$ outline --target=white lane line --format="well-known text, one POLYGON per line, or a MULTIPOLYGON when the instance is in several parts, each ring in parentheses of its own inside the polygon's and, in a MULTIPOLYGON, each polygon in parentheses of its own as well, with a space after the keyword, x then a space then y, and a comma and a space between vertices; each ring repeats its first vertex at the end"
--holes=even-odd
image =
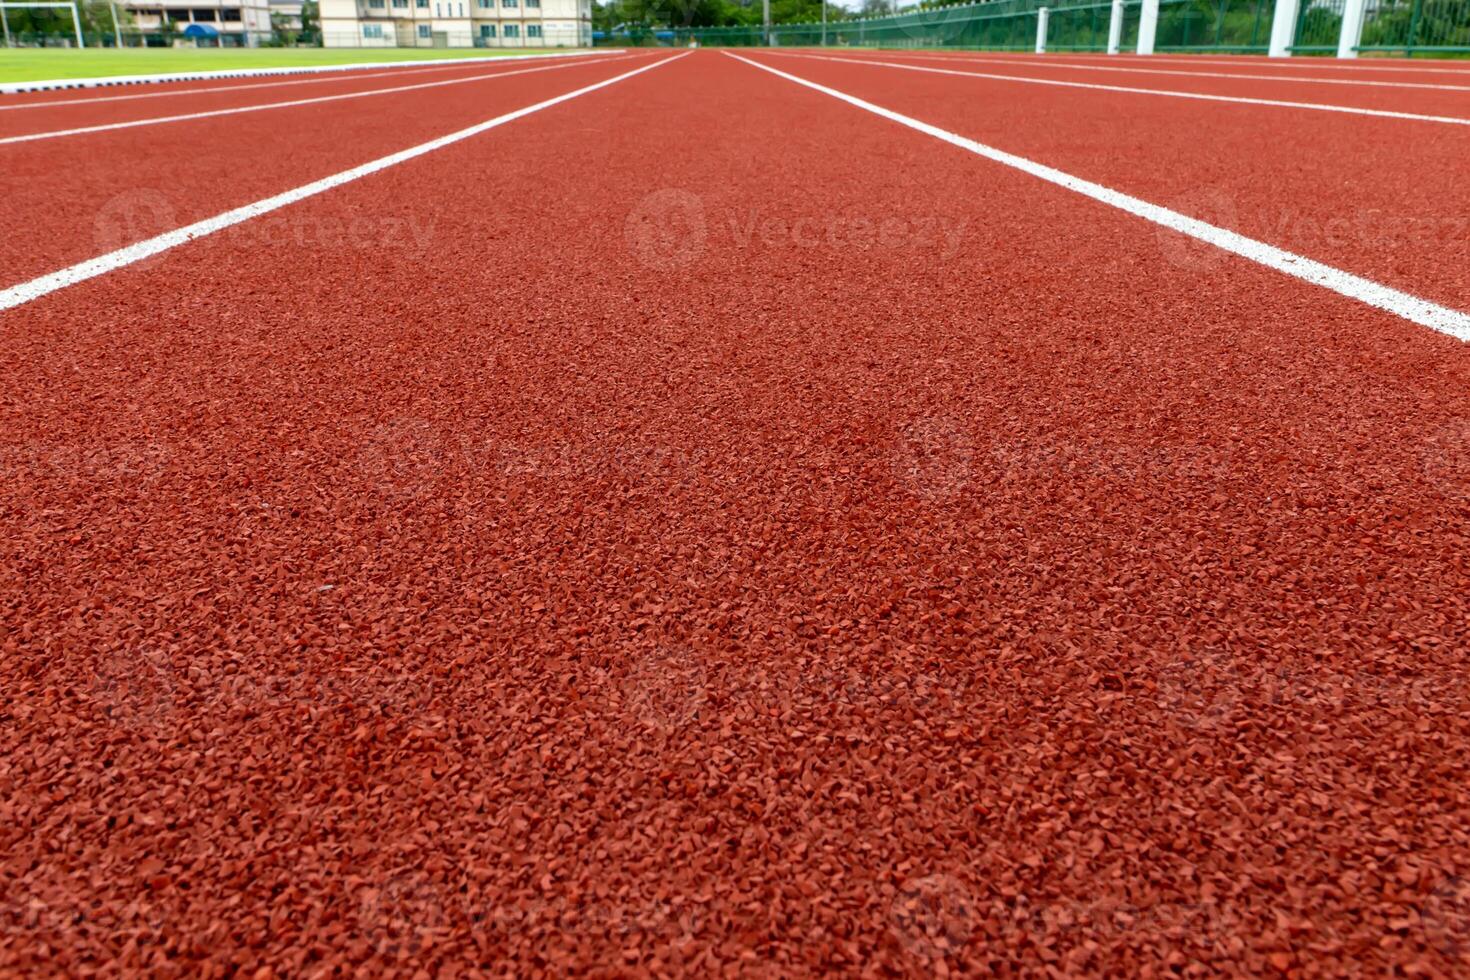
POLYGON ((610 59, 567 62, 414 84, 286 101, 229 108, 119 122, 0 138, 0 145, 13 144, 177 122, 346 100, 454 85, 509 76, 597 64, 610 59))
MULTIPOLYGON (((112 87, 110 86, 281 75, 328 73, 372 69, 385 69, 403 66, 421 66, 426 60, 406 61, 364 62, 334 65, 246 68, 204 71, 69 78, 7 83, 0 83, 0 94, 9 94, 79 88, 112 87)), ((586 57, 608 49, 590 50, 516 55, 433 59, 432 64, 452 64, 510 62, 537 59, 586 57)))
POLYGON ((306 199, 467 139, 510 122, 582 96, 687 56, 685 53, 661 59, 615 76, 511 112, 262 200, 211 217, 0 291, 0 311, 11 309, 61 289, 124 267, 175 247, 306 199))
POLYGON ((1470 118, 1441 116, 1326 104, 1253 98, 1101 84, 940 68, 884 61, 771 51, 775 55, 899 69, 1021 83, 1176 98, 1338 113, 1466 126, 1470 126, 1470 118))
MULTIPOLYGON (((944 63, 958 62, 991 65, 1015 65, 1042 68, 1151 74, 1199 78, 1281 81, 1295 83, 1326 84, 1470 92, 1470 85, 1458 85, 1412 82, 1399 82, 1374 79, 1349 79, 1202 71, 1190 71, 1175 69, 1153 69, 1140 66, 1128 67, 1056 61, 1049 59, 962 57, 950 57, 914 54, 909 56, 929 61, 944 63)), ((851 58, 851 60, 870 60, 863 58, 851 58)))
POLYGON ((400 77, 456 70, 464 71, 472 67, 461 63, 452 64, 445 67, 419 67, 419 63, 410 63, 413 67, 398 71, 369 72, 345 77, 317 77, 221 86, 206 88, 172 89, 154 92, 143 92, 120 95, 102 96, 9 104, 0 103, 0 112, 14 110, 60 107, 190 95, 206 95, 255 89, 326 83, 348 83, 356 80, 389 76, 400 77))
MULTIPOLYGON (((1350 64, 1323 58, 1306 57, 1291 59, 1273 59, 1269 62, 1192 56, 1169 56, 1161 55, 1141 56, 1130 53, 1115 55, 1090 55, 1078 52, 1058 53, 1059 57, 1095 59, 1099 61, 1165 63, 1198 65, 1205 64, 1235 67, 1246 69, 1258 68, 1303 70, 1405 72, 1457 75, 1470 78, 1470 70, 1453 67, 1454 62, 1439 60, 1438 67, 1376 64, 1350 64)), ((1003 52, 994 52, 999 57, 1003 52)))
POLYGON ((1004 165, 1248 259, 1275 270, 1464 341, 1470 339, 1470 314, 1437 304, 1199 220, 1025 158, 1017 156, 901 114, 831 88, 727 51, 727 56, 1004 165))

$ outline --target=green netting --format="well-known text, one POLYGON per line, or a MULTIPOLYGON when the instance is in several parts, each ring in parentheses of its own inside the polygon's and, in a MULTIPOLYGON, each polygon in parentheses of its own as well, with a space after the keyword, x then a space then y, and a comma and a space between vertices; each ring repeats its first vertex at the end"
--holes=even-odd
MULTIPOLYGON (((1038 8, 1049 8, 1048 51, 1106 51, 1111 13, 1111 0, 994 0, 985 2, 922 10, 890 17, 834 21, 823 31, 821 24, 786 24, 773 26, 769 43, 778 46, 842 46, 899 48, 952 48, 1029 51, 1035 47, 1038 8)), ((1156 45, 1158 51, 1266 52, 1276 0, 1161 0, 1156 45)), ((1360 50, 1410 53, 1470 51, 1470 0, 1368 0, 1360 50)), ((687 45, 691 40, 710 45, 757 46, 765 42, 761 27, 634 30, 598 43, 687 45)), ((1344 0, 1302 0, 1294 49, 1303 53, 1337 50, 1344 0)), ((1130 50, 1137 46, 1140 0, 1126 0, 1121 49, 1130 50)))
MULTIPOLYGON (((1470 52, 1470 0, 1368 0, 1358 50, 1413 54, 1419 52, 1470 52)), ((1305 4, 1299 14, 1294 51, 1337 51, 1345 0, 1316 0, 1305 4)))

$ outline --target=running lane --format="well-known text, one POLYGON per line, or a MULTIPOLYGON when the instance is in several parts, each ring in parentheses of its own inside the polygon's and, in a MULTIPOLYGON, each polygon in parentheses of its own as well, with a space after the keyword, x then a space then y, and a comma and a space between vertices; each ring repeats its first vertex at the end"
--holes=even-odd
POLYGON ((0 486, 5 772, 5 965, 77 972, 115 956, 140 969, 457 971, 827 975, 1214 972, 1452 972, 1465 940, 1455 875, 1470 851, 1465 697, 1470 356, 1463 344, 1234 258, 1158 282, 1155 233, 1137 220, 711 52, 702 52, 298 205, 295 221, 353 212, 432 228, 428 255, 412 262, 372 247, 204 250, 203 241, 4 314, 0 414, 10 474, 0 486))
MULTIPOLYGON (((1470 296, 1470 185, 1461 178, 1470 152, 1470 127, 1259 106, 1182 100, 1149 95, 1073 89, 919 71, 810 56, 767 53, 757 56, 766 63, 995 147, 1461 310, 1470 296)), ((1214 260, 1181 253, 1166 238, 1152 254, 1159 279, 1169 281, 1181 266, 1214 260)))
POLYGON ((0 244, 0 286, 13 285, 180 226, 241 206, 623 71, 650 57, 636 55, 571 63, 506 65, 497 77, 445 87, 0 146, 0 221, 8 230, 0 244))
POLYGON ((1058 57, 1004 60, 884 51, 872 53, 838 55, 855 61, 890 62, 1034 79, 1055 79, 1087 85, 1138 88, 1166 92, 1171 91, 1242 98, 1310 103, 1461 118, 1470 123, 1470 73, 1457 84, 1356 77, 1351 79, 1307 80, 1291 73, 1262 70, 1245 75, 1142 63, 1134 60, 1130 67, 1058 57), (1449 87, 1432 88, 1435 83, 1449 87))
POLYGON ((0 96, 0 139, 17 136, 238 107, 310 99, 413 85, 422 85, 574 60, 569 57, 514 60, 485 59, 477 63, 298 76, 239 78, 0 96))
MULTIPOLYGON (((1459 60, 1414 60, 1375 58, 1352 61, 1307 57, 1283 59, 1252 56, 1213 57, 1193 55, 1168 55, 1138 56, 1130 52, 1114 56, 1096 53, 1057 52, 1042 57, 1062 61, 1081 61, 1101 65, 1156 67, 1186 70, 1289 74, 1305 77, 1370 79, 1441 82, 1452 84, 1465 84, 1470 78, 1470 66, 1459 60)), ((966 58, 981 57, 997 61, 1030 61, 1037 57, 1034 53, 949 50, 925 52, 943 57, 966 58)))

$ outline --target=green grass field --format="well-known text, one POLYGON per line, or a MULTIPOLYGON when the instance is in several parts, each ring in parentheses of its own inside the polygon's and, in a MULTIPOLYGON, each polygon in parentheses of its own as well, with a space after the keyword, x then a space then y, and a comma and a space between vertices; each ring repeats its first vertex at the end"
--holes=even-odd
POLYGON ((397 49, 242 48, 206 49, 136 48, 71 50, 70 49, 0 49, 0 83, 52 79, 272 67, 334 65, 368 62, 411 61, 474 57, 501 57, 509 55, 552 52, 560 49, 397 49))

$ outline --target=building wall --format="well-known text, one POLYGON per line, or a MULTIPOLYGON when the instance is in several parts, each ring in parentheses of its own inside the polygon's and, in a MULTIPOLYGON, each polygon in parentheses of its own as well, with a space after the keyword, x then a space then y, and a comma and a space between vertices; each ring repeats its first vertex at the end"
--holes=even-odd
POLYGON ((269 0, 122 0, 120 5, 131 13, 136 30, 147 32, 159 32, 170 28, 179 33, 191 23, 202 23, 214 27, 222 34, 247 33, 254 42, 272 31, 269 0))
POLYGON ((569 47, 591 45, 591 0, 321 0, 321 23, 325 47, 569 47))

